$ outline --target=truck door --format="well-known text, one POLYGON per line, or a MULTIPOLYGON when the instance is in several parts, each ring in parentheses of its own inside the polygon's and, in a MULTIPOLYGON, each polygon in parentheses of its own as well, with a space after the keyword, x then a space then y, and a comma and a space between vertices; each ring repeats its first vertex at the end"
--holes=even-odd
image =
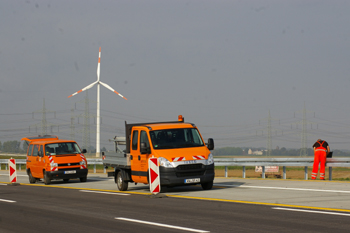
POLYGON ((148 147, 149 145, 149 141, 146 132, 141 130, 135 129, 132 132, 132 143, 131 147, 130 154, 132 157, 131 168, 132 180, 137 183, 148 183, 148 160, 149 154, 141 154, 140 149, 140 143, 147 143, 148 147))
POLYGON ((141 130, 140 135, 140 142, 139 151, 141 159, 140 162, 140 168, 141 172, 146 173, 146 177, 143 177, 143 181, 144 183, 148 183, 148 161, 150 154, 150 149, 148 151, 142 152, 141 149, 142 142, 148 148, 150 148, 150 144, 149 141, 148 136, 146 131, 141 130))
POLYGON ((39 145, 33 145, 33 151, 31 159, 31 165, 30 167, 33 177, 39 178, 38 163, 39 158, 38 153, 39 149, 39 145))
POLYGON ((40 147, 39 152, 37 165, 38 175, 39 178, 43 178, 43 169, 45 169, 45 159, 48 160, 47 156, 46 159, 44 156, 43 145, 40 145, 40 147))

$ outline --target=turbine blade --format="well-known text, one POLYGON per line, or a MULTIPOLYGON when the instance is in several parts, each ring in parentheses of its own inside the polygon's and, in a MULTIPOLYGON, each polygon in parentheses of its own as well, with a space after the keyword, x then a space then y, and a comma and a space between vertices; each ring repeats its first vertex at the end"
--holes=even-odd
POLYGON ((122 95, 116 91, 111 87, 107 84, 104 83, 100 81, 101 86, 102 85, 113 92, 117 94, 121 97, 125 99, 126 100, 128 99, 126 98, 122 95))
POLYGON ((82 89, 76 92, 69 96, 67 97, 69 98, 81 92, 91 88, 92 87, 97 83, 98 83, 98 81, 94 81, 96 82, 90 84, 82 89))
POLYGON ((100 78, 100 67, 101 53, 101 46, 99 49, 99 56, 97 68, 97 79, 99 82, 100 78))

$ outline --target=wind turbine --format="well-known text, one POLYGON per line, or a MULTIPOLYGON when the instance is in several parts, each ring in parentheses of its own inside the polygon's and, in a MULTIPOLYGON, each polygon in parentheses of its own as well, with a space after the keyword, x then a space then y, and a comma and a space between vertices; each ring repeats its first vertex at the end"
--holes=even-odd
POLYGON ((100 80, 100 70, 101 50, 101 46, 99 49, 99 56, 97 68, 97 81, 96 81, 92 83, 80 90, 76 92, 69 96, 67 97, 69 98, 79 93, 89 89, 95 85, 96 83, 97 85, 97 117, 96 122, 97 120, 96 129, 96 157, 100 157, 100 84, 102 85, 113 92, 117 94, 126 100, 128 99, 116 91, 111 87, 107 84, 106 84, 101 81, 100 80))

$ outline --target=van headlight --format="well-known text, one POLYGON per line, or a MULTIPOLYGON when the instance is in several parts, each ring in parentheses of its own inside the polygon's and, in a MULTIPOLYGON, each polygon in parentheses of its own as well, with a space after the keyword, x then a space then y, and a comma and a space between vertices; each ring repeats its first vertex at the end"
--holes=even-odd
POLYGON ((58 167, 58 164, 56 163, 50 163, 50 166, 53 167, 58 167))
POLYGON ((210 165, 214 163, 214 159, 212 154, 211 152, 208 156, 207 165, 210 165))
POLYGON ((86 165, 86 161, 84 160, 83 160, 78 164, 82 165, 86 165))
POLYGON ((167 159, 163 157, 160 157, 158 158, 159 166, 168 167, 166 168, 171 168, 173 167, 172 163, 170 163, 167 159))

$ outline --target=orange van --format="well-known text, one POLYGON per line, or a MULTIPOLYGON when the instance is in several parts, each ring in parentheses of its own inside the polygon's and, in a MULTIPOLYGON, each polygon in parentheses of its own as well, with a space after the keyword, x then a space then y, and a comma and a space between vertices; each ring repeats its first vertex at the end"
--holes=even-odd
POLYGON ((43 179, 46 185, 51 183, 51 180, 61 179, 65 182, 69 182, 69 179, 79 178, 81 182, 86 182, 88 172, 87 161, 84 155, 87 151, 85 149, 81 150, 77 143, 72 140, 62 140, 54 135, 46 135, 42 136, 38 136, 21 138, 26 141, 28 144, 26 164, 26 171, 29 177, 29 182, 34 183, 38 180, 43 179))

